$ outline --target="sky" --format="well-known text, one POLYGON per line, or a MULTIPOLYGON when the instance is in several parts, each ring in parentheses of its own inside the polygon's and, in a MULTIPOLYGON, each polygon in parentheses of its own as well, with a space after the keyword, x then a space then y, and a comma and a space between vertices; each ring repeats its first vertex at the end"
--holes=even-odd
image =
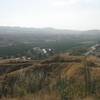
POLYGON ((42 28, 46 27, 50 27, 60 29, 64 29, 81 30, 99 29, 100 29, 100 0, 0 0, 0 26, 12 26, 29 27, 42 28))

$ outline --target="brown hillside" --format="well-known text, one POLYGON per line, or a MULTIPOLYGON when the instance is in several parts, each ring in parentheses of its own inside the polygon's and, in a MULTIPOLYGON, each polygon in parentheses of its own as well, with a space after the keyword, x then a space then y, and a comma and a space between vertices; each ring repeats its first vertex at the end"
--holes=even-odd
MULTIPOLYGON (((39 92, 43 93, 44 96, 47 95, 47 100, 50 100, 50 96, 48 96, 49 94, 53 93, 52 96, 56 99, 54 100, 78 100, 84 100, 81 98, 84 98, 88 96, 92 96, 98 98, 100 98, 100 58, 99 58, 92 56, 87 57, 81 56, 69 56, 64 54, 60 54, 46 60, 38 61, 31 61, 19 62, 6 60, 2 62, 1 60, 0 65, 0 94, 1 98, 4 97, 8 98, 9 97, 23 98, 27 95, 26 99, 29 95, 31 95, 33 99, 34 97, 34 95, 38 94, 39 92), (55 92, 54 94, 53 92, 53 91, 55 92), (56 96, 58 97, 56 98, 55 96, 56 96)), ((35 100, 43 100, 41 96, 41 98, 37 97, 40 98, 35 100)), ((34 100, 32 99, 30 99, 30 100, 34 100)))

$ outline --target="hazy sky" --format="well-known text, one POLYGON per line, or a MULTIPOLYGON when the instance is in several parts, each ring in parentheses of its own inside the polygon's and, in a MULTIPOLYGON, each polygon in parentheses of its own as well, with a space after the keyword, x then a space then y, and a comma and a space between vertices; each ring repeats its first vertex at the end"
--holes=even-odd
POLYGON ((0 0, 0 26, 14 26, 31 27, 36 27, 40 28, 45 27, 50 27, 64 29, 74 29, 79 30, 96 29, 100 29, 100 0, 0 0))

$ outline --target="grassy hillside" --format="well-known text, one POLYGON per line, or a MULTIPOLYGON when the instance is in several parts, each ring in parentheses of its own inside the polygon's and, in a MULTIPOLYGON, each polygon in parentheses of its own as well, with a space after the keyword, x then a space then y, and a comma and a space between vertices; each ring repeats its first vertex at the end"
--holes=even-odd
POLYGON ((65 54, 59 54, 61 55, 56 55, 48 59, 44 60, 32 61, 34 60, 24 61, 6 60, 0 61, 0 94, 1 100, 100 100, 100 58, 99 58, 92 56, 85 57, 83 56, 69 56, 65 54))

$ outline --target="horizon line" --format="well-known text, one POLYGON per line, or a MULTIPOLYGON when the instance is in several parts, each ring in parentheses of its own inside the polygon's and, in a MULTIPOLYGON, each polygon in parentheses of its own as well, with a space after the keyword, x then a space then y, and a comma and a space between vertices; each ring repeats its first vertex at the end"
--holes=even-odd
POLYGON ((12 25, 14 26, 9 26, 3 25, 1 26, 0 24, 0 27, 4 27, 7 28, 5 27, 12 28, 20 28, 24 29, 22 28, 31 29, 48 29, 57 30, 70 31, 100 31, 100 29, 73 29, 61 28, 48 27, 35 27, 23 26, 16 26, 12 25))

